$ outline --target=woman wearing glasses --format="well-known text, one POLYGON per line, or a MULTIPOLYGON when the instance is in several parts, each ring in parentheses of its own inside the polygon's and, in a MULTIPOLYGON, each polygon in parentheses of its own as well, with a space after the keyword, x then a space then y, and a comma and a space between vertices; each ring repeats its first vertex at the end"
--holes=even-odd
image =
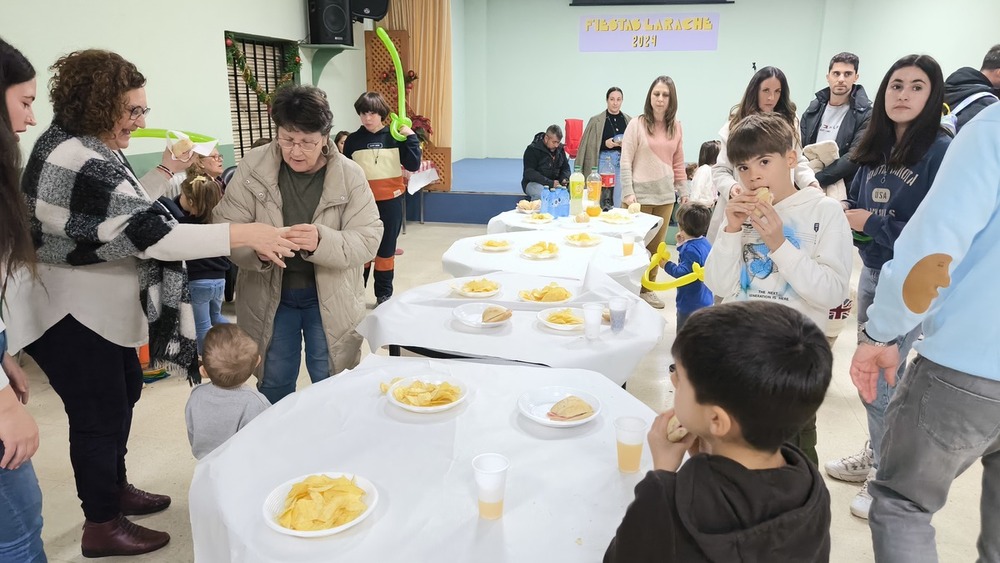
POLYGON ((214 213, 214 221, 246 222, 259 221, 285 228, 285 237, 302 250, 287 261, 285 270, 275 269, 269 257, 247 251, 234 252, 231 258, 239 267, 236 294, 238 323, 257 340, 265 358, 258 371, 259 389, 273 404, 295 391, 304 340, 306 368, 312 383, 358 365, 362 340, 355 330, 364 313, 361 267, 374 256, 383 232, 376 205, 361 168, 338 152, 329 138, 334 119, 324 92, 312 86, 290 86, 279 90, 273 102, 271 116, 277 129, 275 141, 245 154, 214 213))
POLYGON ((197 351, 184 260, 230 254, 231 248, 248 247, 278 263, 299 246, 283 238, 276 227, 265 225, 178 225, 155 200, 175 171, 176 162, 165 155, 162 164, 139 180, 119 151, 128 147, 132 131, 144 125, 148 113, 143 74, 121 56, 108 51, 86 50, 64 56, 52 66, 49 95, 54 109, 53 123, 37 140, 21 178, 37 257, 37 279, 23 269, 13 273, 5 304, 10 313, 9 350, 25 349, 36 361, 63 402, 69 421, 70 458, 86 521, 83 527, 82 548, 83 556, 136 555, 162 548, 170 535, 133 524, 125 516, 155 513, 168 507, 171 498, 139 490, 127 480, 125 458, 134 407, 144 382, 135 348, 149 341, 151 358, 197 381, 197 351))

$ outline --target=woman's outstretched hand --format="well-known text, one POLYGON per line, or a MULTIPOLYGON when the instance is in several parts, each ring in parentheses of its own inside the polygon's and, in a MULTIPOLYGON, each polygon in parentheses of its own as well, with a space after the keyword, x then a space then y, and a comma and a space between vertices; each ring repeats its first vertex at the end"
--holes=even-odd
POLYGON ((293 256, 295 251, 301 249, 299 245, 285 238, 288 228, 279 228, 261 223, 251 223, 247 224, 230 224, 230 248, 247 247, 252 248, 262 260, 270 261, 281 267, 285 267, 285 263, 282 258, 293 256))

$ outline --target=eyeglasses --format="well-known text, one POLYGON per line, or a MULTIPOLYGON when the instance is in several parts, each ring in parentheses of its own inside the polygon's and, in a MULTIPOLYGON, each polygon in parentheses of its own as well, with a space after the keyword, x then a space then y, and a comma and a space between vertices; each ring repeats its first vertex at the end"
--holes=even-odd
POLYGON ((144 108, 141 106, 133 106, 126 109, 130 109, 130 120, 137 120, 141 116, 148 116, 151 110, 152 109, 148 107, 144 108))
POLYGON ((290 150, 297 146, 303 153, 309 153, 314 151, 319 147, 320 143, 319 141, 311 141, 295 142, 289 139, 281 138, 277 138, 277 145, 284 150, 290 150))
POLYGON ((218 161, 223 161, 223 157, 219 154, 214 154, 216 155, 210 155, 202 157, 203 158, 209 158, 218 161))

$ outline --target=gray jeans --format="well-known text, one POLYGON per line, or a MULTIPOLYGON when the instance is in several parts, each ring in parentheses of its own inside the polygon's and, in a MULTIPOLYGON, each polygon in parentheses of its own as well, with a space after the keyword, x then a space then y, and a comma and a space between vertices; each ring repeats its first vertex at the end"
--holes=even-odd
MULTIPOLYGON (((875 400, 871 403, 864 403, 867 412, 867 416, 871 446, 874 453, 873 466, 879 468, 881 443, 886 430, 885 421, 886 411, 894 392, 894 387, 888 385, 881 369, 877 385, 877 394, 875 400)), ((867 309, 874 302, 874 297, 880 274, 880 270, 863 267, 860 274, 856 306, 858 324, 867 322, 867 309)), ((898 344, 899 349, 900 361, 896 374, 897 387, 904 376, 906 368, 906 358, 921 332, 920 325, 904 336, 898 344)))
POLYGON ((908 563, 938 562, 931 518, 945 504, 952 481, 980 458, 983 465, 981 504, 981 530, 977 546, 980 562, 1000 562, 1000 381, 974 376, 945 367, 918 356, 891 401, 887 414, 887 431, 882 446, 882 462, 869 489, 873 499, 869 516, 876 561, 908 563))
POLYGON ((528 182, 524 189, 524 190, 530 201, 540 200, 542 190, 547 187, 537 182, 528 182))

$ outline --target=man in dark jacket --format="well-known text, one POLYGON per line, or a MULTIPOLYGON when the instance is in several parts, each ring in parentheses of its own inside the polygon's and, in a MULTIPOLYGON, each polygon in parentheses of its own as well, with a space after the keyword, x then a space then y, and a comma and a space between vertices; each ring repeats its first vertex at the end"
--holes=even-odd
POLYGON ((994 46, 987 52, 980 71, 970 67, 963 67, 950 74, 945 83, 945 101, 954 113, 958 109, 956 116, 957 122, 955 131, 958 131, 970 120, 988 106, 998 101, 997 95, 1000 90, 1000 44, 994 46), (959 108, 961 103, 973 96, 977 96, 964 107, 959 108))
POLYGON ((569 180, 570 172, 569 162, 564 147, 561 142, 563 137, 562 129, 557 125, 550 125, 544 133, 540 132, 536 134, 532 143, 526 147, 523 157, 523 170, 522 188, 532 201, 540 198, 542 189, 567 185, 569 180))
POLYGON ((802 145, 805 146, 826 140, 833 140, 837 142, 840 158, 816 173, 816 179, 824 189, 840 180, 844 181, 845 186, 849 186, 858 166, 849 159, 850 151, 861 138, 861 134, 867 126, 871 113, 871 103, 863 87, 855 84, 859 77, 858 71, 859 59, 853 53, 844 52, 834 56, 830 61, 827 77, 829 87, 816 92, 816 97, 802 115, 800 122, 802 145))

